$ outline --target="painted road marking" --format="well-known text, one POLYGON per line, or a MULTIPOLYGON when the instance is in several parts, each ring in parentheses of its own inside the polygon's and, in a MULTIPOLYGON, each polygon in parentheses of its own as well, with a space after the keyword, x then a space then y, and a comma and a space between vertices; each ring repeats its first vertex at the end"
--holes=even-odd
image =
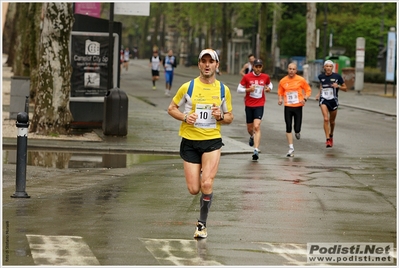
POLYGON ((92 252, 89 247, 80 236, 55 236, 33 235, 26 235, 30 246, 33 260, 36 265, 100 265, 97 259, 92 252))
POLYGON ((285 265, 294 265, 303 266, 308 264, 306 260, 307 248, 306 244, 283 243, 276 243, 260 242, 256 242, 256 244, 260 244, 260 247, 265 251, 269 253, 277 254, 279 255, 288 261, 288 263, 283 264, 285 265), (300 259, 304 261, 296 260, 300 258, 300 259))
POLYGON ((206 244, 206 239, 194 240, 170 239, 161 239, 139 238, 139 240, 143 243, 147 249, 158 261, 162 265, 169 265, 173 264, 177 266, 221 266, 222 264, 218 262, 207 259, 206 244))

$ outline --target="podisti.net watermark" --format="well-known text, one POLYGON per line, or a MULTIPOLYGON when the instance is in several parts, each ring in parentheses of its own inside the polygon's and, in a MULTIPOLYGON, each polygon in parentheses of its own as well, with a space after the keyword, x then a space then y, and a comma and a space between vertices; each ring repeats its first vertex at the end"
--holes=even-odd
POLYGON ((307 243, 307 263, 315 263, 356 264, 368 263, 369 264, 390 264, 394 262, 394 247, 393 243, 307 243))

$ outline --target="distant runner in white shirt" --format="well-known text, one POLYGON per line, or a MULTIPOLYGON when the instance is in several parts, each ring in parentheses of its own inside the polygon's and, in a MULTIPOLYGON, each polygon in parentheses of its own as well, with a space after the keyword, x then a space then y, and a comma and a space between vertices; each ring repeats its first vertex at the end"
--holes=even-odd
POLYGON ((158 51, 156 50, 153 51, 153 55, 150 59, 150 66, 152 70, 152 78, 153 88, 155 91, 156 87, 156 82, 159 78, 159 74, 161 63, 161 59, 158 54, 158 51))

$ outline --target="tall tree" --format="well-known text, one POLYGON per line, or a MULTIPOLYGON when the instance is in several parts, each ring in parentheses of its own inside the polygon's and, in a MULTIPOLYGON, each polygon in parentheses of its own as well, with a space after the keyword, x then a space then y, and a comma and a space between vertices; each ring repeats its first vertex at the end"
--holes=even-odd
POLYGON ((38 58, 39 60, 37 45, 40 35, 40 28, 42 3, 10 3, 7 18, 6 27, 9 28, 5 32, 3 36, 11 40, 2 40, 10 46, 4 52, 8 54, 7 65, 12 66, 14 76, 24 76, 30 78, 30 100, 34 99, 37 80, 38 58))
POLYGON ((15 76, 29 76, 29 32, 31 20, 33 18, 29 18, 29 3, 16 3, 16 11, 13 22, 14 26, 12 30, 11 43, 10 42, 11 48, 10 48, 12 59, 10 59, 10 64, 12 67, 13 72, 15 76))
POLYGON ((265 67, 269 68, 270 66, 269 62, 266 63, 267 60, 271 58, 267 56, 267 33, 269 16, 268 15, 268 10, 269 4, 267 3, 261 3, 260 7, 259 20, 259 27, 258 25, 259 33, 259 58, 263 59, 264 64, 264 68, 265 67))
POLYGON ((7 5, 7 11, 5 16, 6 17, 2 19, 5 20, 3 29, 2 44, 3 51, 1 52, 8 55, 6 63, 8 67, 12 67, 12 62, 14 58, 15 50, 13 49, 16 36, 14 33, 15 25, 14 20, 15 20, 16 8, 17 4, 12 2, 7 5))
POLYGON ((35 99, 37 85, 38 83, 38 77, 37 72, 38 74, 39 55, 38 44, 37 40, 40 40, 41 23, 42 7, 43 3, 30 3, 29 12, 28 17, 30 22, 29 27, 29 38, 28 42, 29 46, 28 45, 29 55, 29 62, 30 84, 30 99, 31 101, 35 99))
POLYGON ((233 16, 234 10, 233 3, 220 3, 222 11, 222 24, 221 28, 222 38, 222 51, 220 68, 222 71, 227 70, 228 60, 227 61, 228 55, 228 42, 231 40, 232 36, 232 28, 233 30, 231 19, 233 16))
POLYGON ((306 29, 307 33, 306 44, 306 60, 307 62, 314 61, 316 58, 316 15, 317 11, 315 2, 309 2, 311 3, 307 3, 307 11, 306 18, 307 22, 306 25, 307 25, 306 29))
POLYGON ((73 22, 72 3, 56 2, 43 3, 42 30, 40 38, 39 51, 40 59, 37 73, 38 77, 38 82, 36 90, 35 105, 33 118, 31 122, 30 130, 37 133, 45 135, 54 134, 67 134, 72 120, 72 115, 69 109, 69 99, 71 72, 72 72, 69 55, 69 43, 73 22))
POLYGON ((280 66, 279 62, 275 62, 278 55, 275 54, 279 53, 278 44, 278 38, 279 36, 277 30, 277 26, 281 19, 281 3, 274 3, 273 5, 272 3, 273 9, 273 20, 272 33, 271 52, 273 71, 275 70, 275 67, 280 67, 280 66))
POLYGON ((152 16, 154 19, 153 29, 154 29, 153 33, 151 37, 151 42, 153 46, 155 46, 159 47, 160 45, 158 39, 159 32, 160 28, 161 16, 163 4, 161 3, 155 3, 151 5, 151 11, 153 11, 153 16, 152 16))

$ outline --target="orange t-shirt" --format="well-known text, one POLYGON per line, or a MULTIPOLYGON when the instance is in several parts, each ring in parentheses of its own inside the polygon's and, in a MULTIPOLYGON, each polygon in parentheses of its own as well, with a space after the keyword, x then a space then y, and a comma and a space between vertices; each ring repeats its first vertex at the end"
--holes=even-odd
POLYGON ((287 75, 280 80, 278 88, 278 95, 284 97, 284 106, 294 107, 298 107, 303 106, 302 102, 306 96, 306 98, 310 97, 311 93, 311 87, 302 76, 296 75, 292 78, 287 75))

